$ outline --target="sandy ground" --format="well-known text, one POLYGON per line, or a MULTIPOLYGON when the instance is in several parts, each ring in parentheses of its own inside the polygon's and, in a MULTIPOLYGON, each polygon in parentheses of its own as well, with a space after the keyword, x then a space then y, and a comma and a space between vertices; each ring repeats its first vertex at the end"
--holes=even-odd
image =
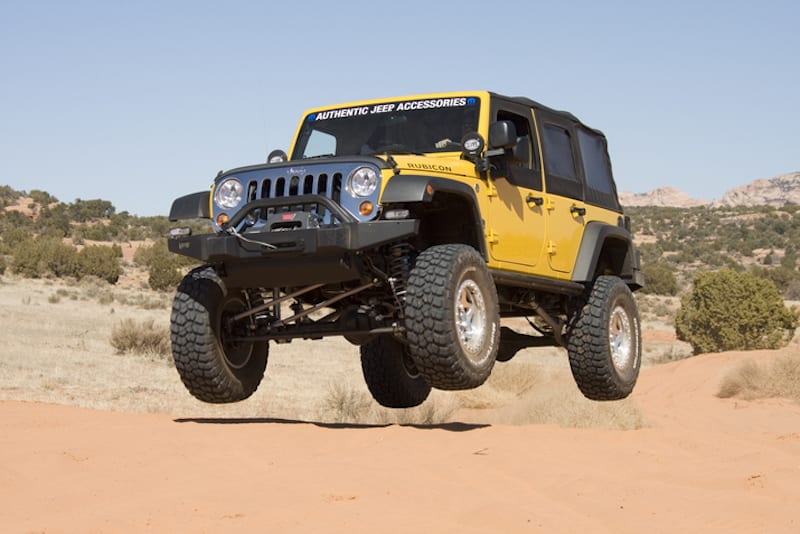
MULTIPOLYGON (((330 424, 291 403, 313 403, 314 392, 299 392, 312 375, 296 372, 292 380, 289 363, 271 355, 271 376, 252 401, 255 411, 244 412, 182 402, 138 405, 124 400, 135 395, 174 399, 189 397, 177 383, 176 396, 169 390, 178 378, 165 364, 137 359, 108 355, 108 344, 89 327, 75 334, 78 309, 104 332, 120 317, 143 313, 162 318, 164 310, 143 312, 117 304, 93 307, 79 299, 47 303, 55 288, 41 284, 24 288, 31 298, 21 300, 15 284, 0 286, 4 323, 24 317, 0 338, 0 532, 46 532, 484 532, 800 532, 800 404, 785 400, 742 401, 715 397, 722 376, 743 361, 769 362, 778 350, 707 355, 645 368, 631 400, 644 422, 635 430, 568 428, 545 424, 507 424, 499 415, 523 399, 489 410, 461 409, 437 425, 330 424), (97 377, 107 373, 104 361, 120 367, 118 395, 98 399, 97 409, 69 405, 110 388, 97 377), (61 338, 36 337, 24 325, 36 320, 65 329, 61 338), (271 397, 285 400, 266 410, 262 398, 271 397), (63 371, 80 359, 82 375, 63 371)), ((333 378, 357 374, 357 357, 347 354, 348 367, 335 373, 336 354, 311 354, 333 378)), ((649 333, 654 341, 669 342, 667 334, 649 333)))

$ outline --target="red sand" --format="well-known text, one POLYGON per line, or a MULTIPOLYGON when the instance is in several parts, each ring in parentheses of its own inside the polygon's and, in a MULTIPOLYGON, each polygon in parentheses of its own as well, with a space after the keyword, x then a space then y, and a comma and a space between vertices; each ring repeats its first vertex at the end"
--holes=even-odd
POLYGON ((729 532, 800 533, 800 405, 783 399, 749 402, 714 397, 722 374, 743 359, 768 360, 774 351, 707 355, 644 370, 633 396, 650 426, 636 431, 577 430, 546 426, 484 426, 452 424, 429 428, 335 426, 272 420, 180 421, 169 416, 101 412, 69 407, 16 402, 0 402, 0 531, 5 532, 546 532, 729 532))

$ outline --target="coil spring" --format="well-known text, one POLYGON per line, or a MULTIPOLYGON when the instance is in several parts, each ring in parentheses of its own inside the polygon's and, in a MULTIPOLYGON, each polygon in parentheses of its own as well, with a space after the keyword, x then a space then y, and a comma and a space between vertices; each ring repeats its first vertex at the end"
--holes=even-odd
POLYGON ((390 251, 389 272, 394 281, 393 285, 395 293, 399 299, 404 298, 411 266, 410 264, 411 260, 410 254, 411 250, 410 244, 406 242, 401 242, 391 246, 390 251))

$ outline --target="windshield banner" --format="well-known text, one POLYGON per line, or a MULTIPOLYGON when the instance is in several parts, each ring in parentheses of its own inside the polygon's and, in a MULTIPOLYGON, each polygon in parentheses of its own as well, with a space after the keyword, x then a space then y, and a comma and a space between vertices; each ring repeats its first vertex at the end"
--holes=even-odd
POLYGON ((329 110, 311 114, 307 117, 307 121, 314 121, 344 118, 402 111, 448 108, 466 107, 475 105, 479 100, 475 97, 454 97, 450 98, 426 99, 401 102, 384 103, 368 106, 362 106, 329 110))

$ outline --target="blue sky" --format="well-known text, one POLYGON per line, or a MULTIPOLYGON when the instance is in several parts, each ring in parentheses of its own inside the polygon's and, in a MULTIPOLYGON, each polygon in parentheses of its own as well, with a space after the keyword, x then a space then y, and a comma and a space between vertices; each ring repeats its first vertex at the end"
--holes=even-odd
POLYGON ((65 201, 100 198, 111 200, 118 210, 141 215, 166 215, 174 197, 208 188, 217 170, 261 162, 272 147, 287 149, 301 114, 309 107, 360 99, 438 91, 485 89, 505 94, 527 96, 555 108, 569 110, 607 135, 619 191, 644 192, 659 186, 674 186, 697 198, 718 199, 726 190, 759 179, 800 170, 800 1, 547 2, 506 0, 502 2, 442 1, 363 2, 149 1, 0 1, 0 183, 21 190, 42 189, 65 201))

